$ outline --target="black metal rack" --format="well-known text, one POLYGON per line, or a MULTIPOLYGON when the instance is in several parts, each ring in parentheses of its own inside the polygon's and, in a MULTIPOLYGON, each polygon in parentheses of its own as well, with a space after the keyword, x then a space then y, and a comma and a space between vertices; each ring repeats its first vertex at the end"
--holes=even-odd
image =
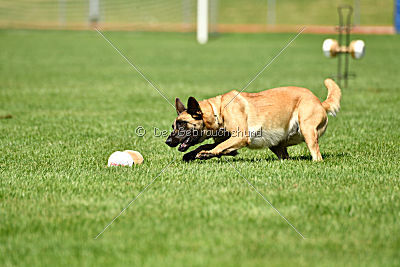
MULTIPOLYGON (((337 28, 338 34, 338 41, 339 47, 349 47, 350 43, 350 35, 352 27, 351 23, 351 19, 353 12, 352 6, 348 5, 343 5, 339 6, 338 5, 339 24, 337 28), (345 16, 346 20, 343 20, 345 16), (345 37, 343 36, 345 33, 345 37)), ((350 54, 348 53, 339 52, 337 56, 338 60, 337 69, 337 73, 335 76, 339 85, 342 86, 342 80, 344 80, 344 87, 347 87, 348 83, 348 77, 355 77, 355 74, 349 72, 349 58, 350 54), (342 56, 344 56, 344 67, 342 61, 342 56)))

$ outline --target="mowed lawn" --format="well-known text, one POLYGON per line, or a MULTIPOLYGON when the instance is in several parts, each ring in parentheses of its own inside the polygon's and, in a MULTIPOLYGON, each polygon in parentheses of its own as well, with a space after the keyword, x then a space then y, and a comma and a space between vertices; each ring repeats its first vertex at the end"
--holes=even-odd
MULTIPOLYGON (((367 56, 359 61, 351 60, 351 70, 358 75, 343 89, 342 108, 336 118, 330 117, 328 130, 320 141, 324 162, 313 163, 305 144, 289 148, 292 160, 280 161, 268 150, 240 150, 239 156, 186 163, 182 162, 182 153, 165 145, 165 137, 154 136, 154 131, 169 130, 176 114, 172 107, 152 88, 95 32, 1 30, 0 38, 0 116, 12 114, 12 119, 0 119, 0 262, 2 266, 21 265, 52 265, 219 266, 271 266, 400 265, 400 168, 399 164, 400 148, 400 36, 353 36, 366 40, 367 56), (145 164, 131 168, 107 168, 107 159, 112 152, 125 149, 139 150, 145 158, 145 164), (246 182, 235 170, 232 165, 262 193, 307 239, 302 239, 246 182), (154 182, 98 239, 93 238, 158 175, 154 182), (139 125, 148 131, 144 137, 138 137, 134 131, 139 125)), ((294 34, 221 35, 203 46, 197 45, 194 34, 114 32, 105 32, 106 36, 152 80, 161 88, 169 101, 178 96, 186 101, 190 95, 200 100, 243 87, 292 38, 294 34)), ((322 100, 328 95, 322 81, 336 71, 336 61, 325 58, 320 50, 324 35, 301 35, 246 91, 255 92, 278 86, 295 85, 309 88, 322 100)))

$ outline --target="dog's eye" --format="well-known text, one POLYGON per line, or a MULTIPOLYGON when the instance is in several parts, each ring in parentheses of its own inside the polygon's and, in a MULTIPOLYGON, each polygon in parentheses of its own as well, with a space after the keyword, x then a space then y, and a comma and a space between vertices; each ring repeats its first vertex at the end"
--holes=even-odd
POLYGON ((179 128, 183 128, 187 122, 183 121, 176 121, 176 127, 179 128))

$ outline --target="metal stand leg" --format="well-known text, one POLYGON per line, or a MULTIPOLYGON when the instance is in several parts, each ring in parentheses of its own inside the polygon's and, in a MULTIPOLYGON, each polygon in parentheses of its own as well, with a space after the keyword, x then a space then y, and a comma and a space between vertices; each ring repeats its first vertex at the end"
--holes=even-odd
MULTIPOLYGON (((339 21, 338 32, 338 42, 340 48, 347 47, 349 46, 350 42, 351 21, 351 17, 353 12, 353 8, 348 5, 338 6, 339 21), (347 10, 346 22, 344 22, 344 10, 347 10), (345 43, 343 43, 343 32, 347 33, 346 34, 345 43)), ((347 87, 348 83, 349 71, 349 53, 338 52, 338 71, 337 75, 338 81, 339 86, 342 86, 342 80, 344 80, 344 87, 347 87), (342 73, 342 62, 341 58, 343 54, 345 58, 344 65, 344 73, 342 73)))

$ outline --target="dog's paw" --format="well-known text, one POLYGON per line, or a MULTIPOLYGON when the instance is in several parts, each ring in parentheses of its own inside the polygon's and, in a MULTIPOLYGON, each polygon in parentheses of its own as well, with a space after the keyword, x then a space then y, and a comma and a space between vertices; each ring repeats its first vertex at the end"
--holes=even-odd
POLYGON ((183 159, 183 161, 187 162, 192 161, 196 159, 197 152, 195 151, 194 151, 184 154, 183 159))
POLYGON ((227 156, 235 156, 239 154, 236 150, 231 152, 227 154, 225 155, 227 156))
POLYGON ((201 151, 198 154, 197 152, 196 159, 199 159, 204 160, 209 159, 217 156, 209 151, 203 151, 205 150, 201 151))

